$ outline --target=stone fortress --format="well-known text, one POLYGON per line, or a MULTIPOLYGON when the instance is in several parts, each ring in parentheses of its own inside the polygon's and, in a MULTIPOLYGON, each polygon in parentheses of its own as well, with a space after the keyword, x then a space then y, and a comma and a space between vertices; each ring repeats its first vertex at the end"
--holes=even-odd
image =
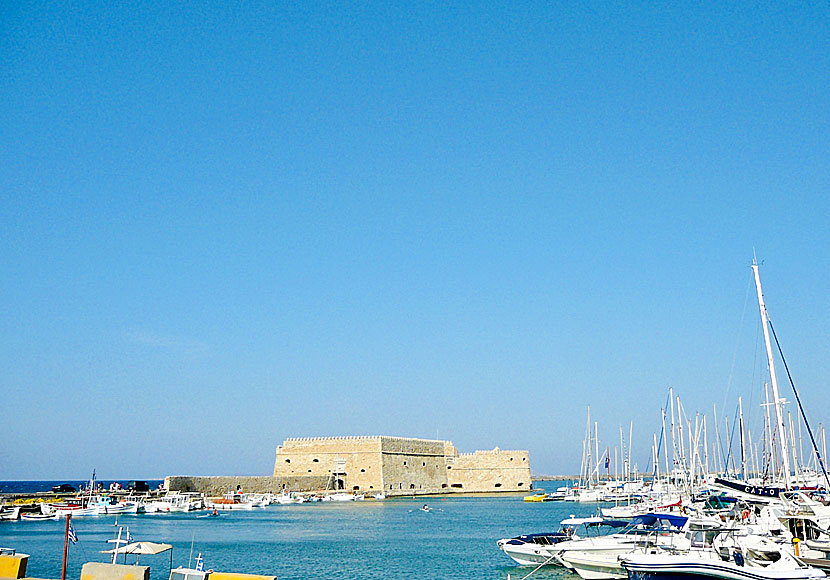
POLYGON ((277 448, 273 475, 277 478, 326 477, 328 489, 360 493, 384 493, 388 495, 407 495, 429 493, 521 491, 531 489, 531 476, 528 451, 503 451, 498 448, 461 455, 450 441, 378 436, 357 436, 352 437, 290 438, 277 448))
POLYGON ((288 438, 277 448, 273 476, 212 476, 208 477, 172 476, 165 477, 165 488, 169 490, 201 492, 217 495, 241 488, 245 491, 278 493, 282 491, 302 492, 335 491, 371 495, 382 492, 388 496, 420 495, 450 493, 519 492, 532 489, 528 450, 506 451, 498 449, 461 454, 450 441, 380 436, 344 436, 337 437, 288 438))

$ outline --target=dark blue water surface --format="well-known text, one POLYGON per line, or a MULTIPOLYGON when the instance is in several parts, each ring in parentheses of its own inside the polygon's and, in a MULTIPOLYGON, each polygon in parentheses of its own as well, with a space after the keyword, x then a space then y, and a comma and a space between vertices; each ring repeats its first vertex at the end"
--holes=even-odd
MULTIPOLYGON (((556 530, 560 520, 572 514, 591 515, 597 506, 555 502, 526 504, 519 496, 411 499, 338 503, 276 505, 245 512, 228 512, 217 518, 198 518, 205 511, 185 514, 147 514, 118 516, 117 526, 128 526, 134 539, 173 544, 172 566, 187 566, 201 551, 206 567, 221 571, 276 575, 281 579, 333 578, 342 579, 449 579, 456 580, 505 579, 509 573, 514 580, 519 580, 533 569, 517 566, 495 546, 498 539, 526 533, 556 530), (434 509, 428 513, 417 509, 426 502, 434 509)), ((0 522, 0 544, 31 555, 26 575, 41 578, 60 578, 65 520, 0 522)), ((84 561, 108 561, 109 556, 98 553, 109 547, 105 540, 113 537, 117 528, 115 515, 72 518, 80 542, 70 547, 68 578, 78 579, 84 561)), ((169 576, 170 555, 142 556, 140 563, 151 566, 151 580, 164 580, 169 576)), ((530 576, 534 579, 577 578, 559 568, 549 567, 530 576)))
MULTIPOLYGON (((81 485, 86 486, 90 480, 61 480, 59 481, 0 481, 0 493, 12 494, 19 493, 30 493, 49 492, 55 486, 66 483, 80 489, 81 485)), ((120 483, 125 490, 129 482, 128 480, 96 480, 96 485, 101 484, 105 490, 109 488, 109 485, 114 481, 120 483)), ((164 480, 141 480, 146 482, 151 489, 156 489, 164 480)))

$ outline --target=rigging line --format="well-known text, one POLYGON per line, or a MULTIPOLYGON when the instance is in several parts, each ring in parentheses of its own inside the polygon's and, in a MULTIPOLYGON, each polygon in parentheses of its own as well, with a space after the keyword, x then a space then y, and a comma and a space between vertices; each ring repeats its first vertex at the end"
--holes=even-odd
MULTIPOLYGON (((660 438, 658 439, 658 443, 656 455, 655 466, 655 471, 657 470, 659 462, 660 456, 660 451, 663 445, 663 441, 665 421, 661 421, 661 425, 660 438)), ((670 392, 668 392, 666 401, 662 410, 661 408, 661 413, 665 412, 664 410, 668 407, 670 392)), ((650 490, 653 490, 654 484, 655 482, 653 477, 652 479, 650 490)), ((670 475, 666 473, 667 477, 670 475)))
POLYGON ((820 465, 829 489, 830 489, 830 478, 825 468, 823 459, 819 451, 814 437, 801 402, 798 392, 795 386, 778 340, 771 321, 768 316, 768 322, 774 338, 785 369, 796 399, 802 417, 806 426, 820 465))
POLYGON ((733 461, 733 470, 734 468, 734 459, 732 459, 732 452, 734 433, 737 422, 738 414, 738 409, 736 405, 735 414, 731 430, 729 434, 728 447, 728 453, 726 459, 725 466, 728 475, 729 472, 729 465, 730 461, 733 461))
POLYGON ((735 344, 731 366, 722 404, 722 410, 726 408, 726 403, 732 383, 736 363, 738 348, 740 341, 744 324, 751 287, 754 283, 754 278, 751 274, 749 278, 745 294, 745 300, 738 333, 735 344))

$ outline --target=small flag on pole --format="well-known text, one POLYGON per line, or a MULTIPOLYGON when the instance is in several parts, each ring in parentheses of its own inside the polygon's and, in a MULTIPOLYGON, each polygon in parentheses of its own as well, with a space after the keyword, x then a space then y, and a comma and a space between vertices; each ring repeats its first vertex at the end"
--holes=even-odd
POLYGON ((605 462, 605 468, 608 469, 609 467, 609 459, 610 459, 609 455, 606 455, 605 462))
POLYGON ((197 558, 196 565, 195 569, 198 571, 204 571, 204 566, 202 556, 200 552, 197 558))
POLYGON ((68 530, 68 537, 69 539, 73 544, 78 542, 78 540, 74 529, 70 523, 68 530))
POLYGON ((132 543, 133 542, 133 538, 131 535, 128 527, 127 529, 126 540, 128 543, 132 543))

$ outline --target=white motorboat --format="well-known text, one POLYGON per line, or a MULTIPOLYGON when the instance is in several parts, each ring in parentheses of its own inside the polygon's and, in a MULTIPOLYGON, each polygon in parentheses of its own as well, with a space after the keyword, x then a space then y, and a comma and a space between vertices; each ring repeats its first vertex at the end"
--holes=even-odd
POLYGON ((275 496, 274 500, 276 504, 285 505, 294 504, 298 503, 298 498, 289 492, 284 492, 279 495, 275 496))
POLYGON ((825 572, 810 567, 786 550, 766 537, 751 535, 740 536, 729 533, 719 534, 710 543, 704 531, 695 536, 689 550, 678 553, 656 547, 652 547, 621 556, 620 560, 630 580, 697 580, 706 579, 729 580, 820 580, 825 578, 825 572))
POLYGON ((241 499, 242 502, 248 502, 252 503, 254 507, 266 507, 275 501, 275 497, 269 493, 243 493, 241 499))
POLYGON ((598 531, 603 522, 602 518, 597 517, 577 518, 572 517, 561 521, 559 531, 555 532, 527 534, 498 540, 497 545, 502 551, 520 565, 560 564, 554 557, 555 552, 554 547, 560 543, 586 536, 591 529, 598 531))
POLYGON ((617 562, 614 570, 607 570, 608 562, 614 563, 617 556, 627 553, 639 547, 651 545, 674 545, 682 535, 688 525, 688 517, 667 514, 646 514, 635 517, 618 533, 602 537, 579 539, 561 543, 556 546, 555 556, 562 565, 586 578, 618 578, 625 577, 625 573, 617 562))

